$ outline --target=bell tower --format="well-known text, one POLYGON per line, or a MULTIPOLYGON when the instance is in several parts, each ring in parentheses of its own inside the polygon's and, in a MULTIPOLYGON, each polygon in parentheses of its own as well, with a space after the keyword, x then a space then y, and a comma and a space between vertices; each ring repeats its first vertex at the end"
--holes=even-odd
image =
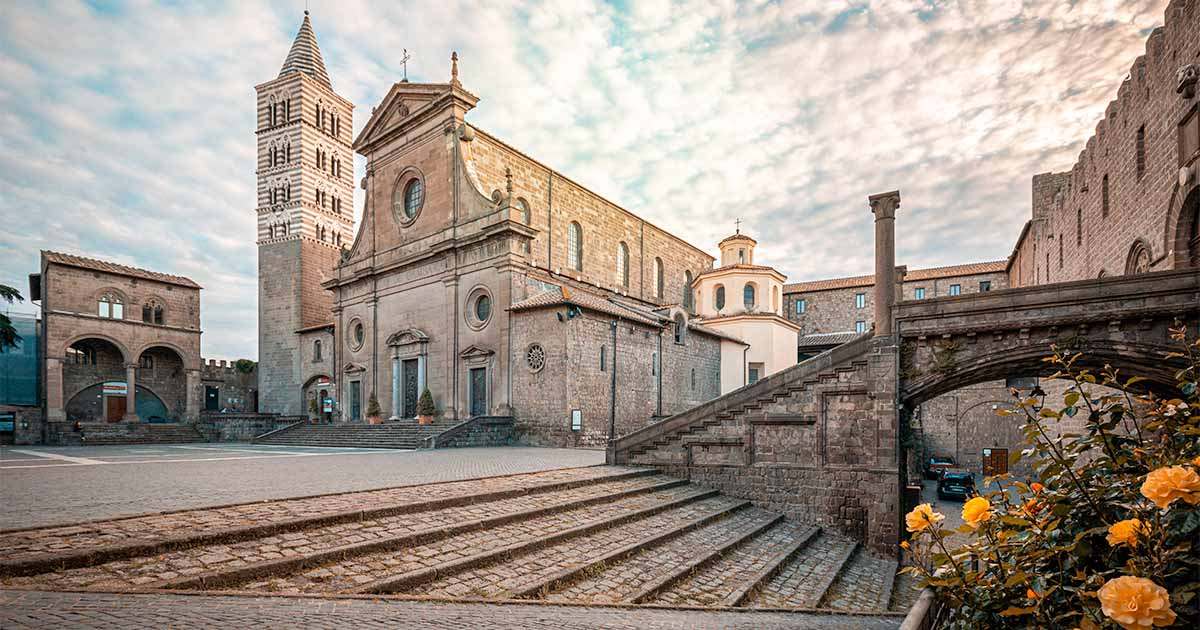
POLYGON ((257 86, 257 201, 259 376, 259 411, 291 415, 305 414, 302 397, 300 331, 332 322, 333 295, 321 287, 321 283, 332 276, 343 246, 349 247, 353 238, 353 200, 352 103, 333 91, 307 10, 278 77, 257 86))

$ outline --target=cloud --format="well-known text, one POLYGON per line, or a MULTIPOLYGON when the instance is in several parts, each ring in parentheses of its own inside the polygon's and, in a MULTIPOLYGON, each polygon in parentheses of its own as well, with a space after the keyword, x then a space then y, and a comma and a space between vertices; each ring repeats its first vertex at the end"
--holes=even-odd
MULTIPOLYGON (((1081 3, 1041 2, 636 2, 632 3, 500 2, 379 3, 349 0, 312 2, 313 21, 335 89, 356 103, 356 132, 400 73, 400 50, 409 49, 412 80, 446 81, 449 50, 459 50, 462 82, 482 99, 469 120, 644 217, 711 251, 738 218, 760 241, 758 261, 777 266, 794 280, 869 273, 872 267, 868 194, 900 187, 904 200, 898 223, 898 259, 912 268, 1005 257, 1029 211, 1029 180, 1034 173, 1069 168, 1144 42, 1146 30, 1160 23, 1166 1, 1081 3)), ((204 356, 233 358, 256 355, 254 85, 275 77, 302 17, 294 3, 122 3, 65 2, 0 4, 0 212, 8 229, 0 235, 0 283, 23 286, 41 248, 71 251, 192 277, 202 285, 204 356)))

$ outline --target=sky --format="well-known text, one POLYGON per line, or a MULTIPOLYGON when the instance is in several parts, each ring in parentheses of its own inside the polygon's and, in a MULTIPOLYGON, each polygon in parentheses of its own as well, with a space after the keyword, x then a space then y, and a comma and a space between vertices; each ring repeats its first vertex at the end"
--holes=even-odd
MULTIPOLYGON (((355 132, 401 74, 401 50, 408 49, 410 81, 447 82, 451 50, 460 54, 460 80, 481 99, 468 120, 631 211, 713 253, 737 220, 759 243, 755 262, 775 266, 793 281, 872 273, 872 232, 867 195, 900 188, 903 200, 897 219, 897 262, 915 268, 1006 258, 1030 212, 1030 180, 1035 173, 1069 170, 1154 27, 1162 24, 1166 0, 836 2, 571 2, 310 0, 311 17, 335 90, 356 104, 355 132)), ((207 358, 257 358, 254 86, 276 77, 303 17, 304 1, 152 2, 6 1, 0 4, 0 267, 0 283, 27 290, 26 274, 37 271, 39 249, 69 252, 190 277, 202 285, 202 354, 207 358)), ((37 312, 29 302, 11 307, 12 312, 37 312)), ((362 190, 356 190, 355 216, 362 212, 362 190)), ((366 161, 356 156, 356 182, 366 161)))

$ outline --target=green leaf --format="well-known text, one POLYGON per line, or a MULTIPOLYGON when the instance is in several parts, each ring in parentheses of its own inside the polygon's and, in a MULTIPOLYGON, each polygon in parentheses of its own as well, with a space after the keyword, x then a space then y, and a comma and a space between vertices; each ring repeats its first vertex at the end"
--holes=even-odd
POLYGON ((1064 397, 1064 404, 1069 407, 1074 406, 1080 399, 1080 393, 1073 391, 1067 393, 1064 397))

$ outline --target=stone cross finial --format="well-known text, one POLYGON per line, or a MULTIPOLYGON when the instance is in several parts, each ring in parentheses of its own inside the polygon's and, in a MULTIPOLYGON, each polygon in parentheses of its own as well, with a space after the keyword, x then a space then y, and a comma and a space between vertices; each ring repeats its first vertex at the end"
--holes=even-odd
POLYGON ((451 84, 456 86, 460 85, 458 77, 458 61, 457 52, 453 50, 451 59, 452 63, 451 74, 451 84))
POLYGON ((511 199, 513 192, 513 182, 511 170, 507 165, 505 170, 506 182, 506 187, 508 195, 511 199))
POLYGON ((740 225, 741 221, 740 217, 735 219, 735 234, 740 234, 740 225))

